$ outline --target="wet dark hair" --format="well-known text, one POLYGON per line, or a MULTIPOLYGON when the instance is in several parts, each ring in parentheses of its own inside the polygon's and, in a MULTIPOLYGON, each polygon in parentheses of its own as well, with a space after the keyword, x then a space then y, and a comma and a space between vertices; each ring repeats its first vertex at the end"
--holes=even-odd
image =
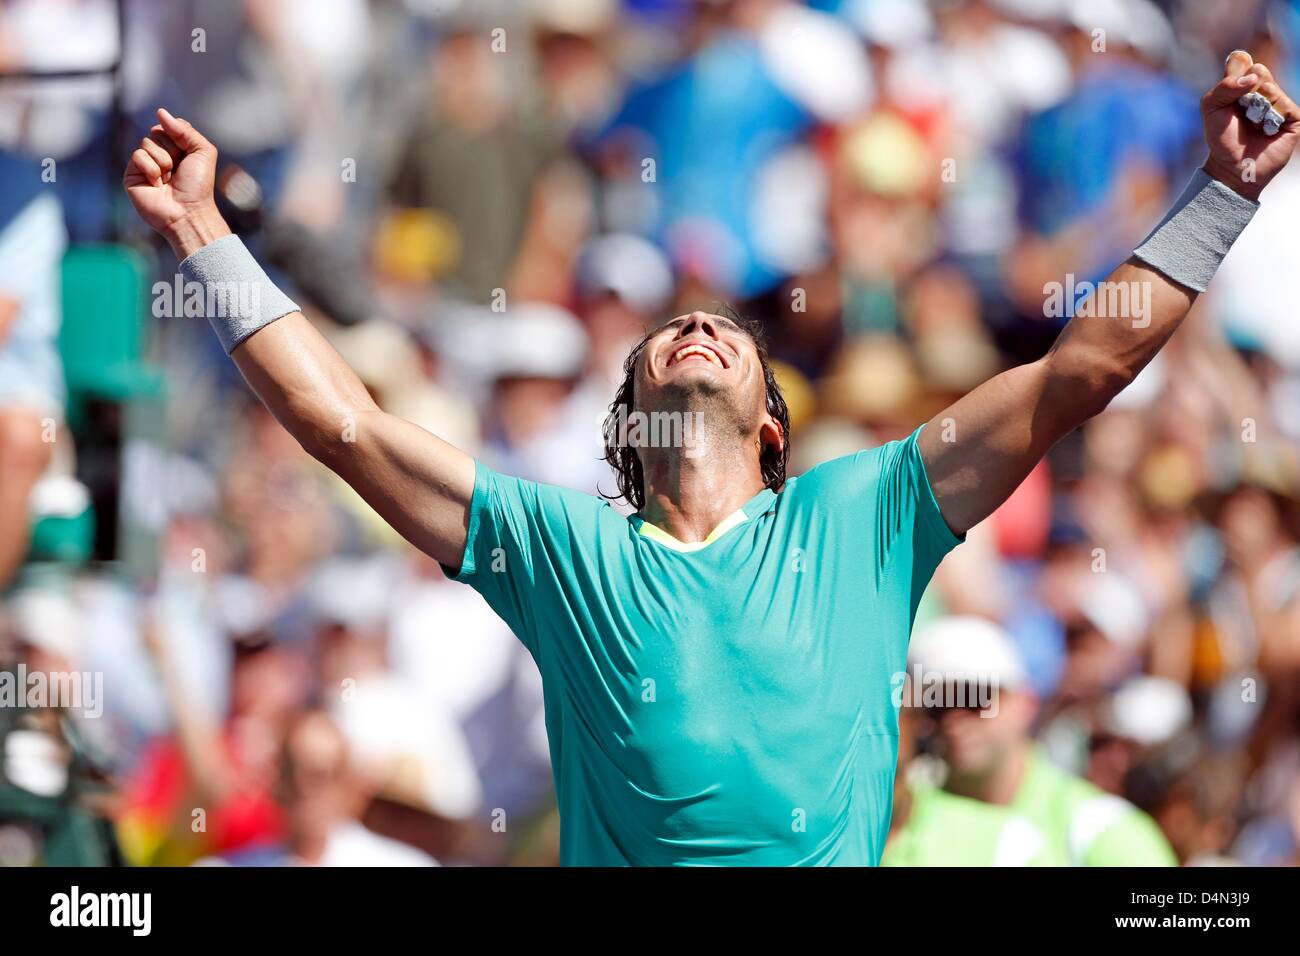
MULTIPOLYGON (((624 378, 611 404, 603 426, 605 452, 604 459, 615 472, 618 495, 601 495, 611 501, 623 498, 639 512, 645 505, 645 487, 643 467, 636 449, 619 441, 619 409, 633 410, 635 372, 647 342, 661 330, 662 326, 649 331, 631 350, 624 363, 624 378)), ((767 413, 781 425, 783 440, 780 450, 770 444, 763 448, 760 457, 760 465, 765 487, 778 491, 785 482, 789 453, 789 411, 769 360, 768 347, 761 322, 745 318, 727 304, 717 305, 717 314, 730 319, 749 337, 755 346, 764 376, 767 413)))

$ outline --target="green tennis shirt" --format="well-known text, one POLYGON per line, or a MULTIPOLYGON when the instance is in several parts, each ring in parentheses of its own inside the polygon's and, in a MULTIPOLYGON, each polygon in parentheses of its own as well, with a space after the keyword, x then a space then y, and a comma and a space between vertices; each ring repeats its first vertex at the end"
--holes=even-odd
POLYGON ((1009 808, 951 794, 931 784, 918 783, 910 785, 911 806, 906 821, 892 835, 883 854, 882 865, 901 867, 955 866, 966 867, 1019 866, 1044 866, 1053 864, 1046 837, 1032 822, 1009 808))
POLYGON ((1055 766, 1042 751, 1034 748, 1029 755, 1021 784, 1008 807, 1035 824, 1047 837, 1051 866, 1178 866, 1177 856, 1154 820, 1131 803, 1055 766))
POLYGON ((590 495, 504 476, 478 463, 465 551, 457 579, 476 588, 531 652, 543 678, 546 723, 561 820, 561 859, 565 865, 805 864, 876 865, 887 837, 897 753, 896 677, 904 672, 911 624, 922 593, 943 555, 959 542, 941 518, 916 444, 919 430, 907 439, 831 461, 756 495, 702 543, 688 545, 590 495))

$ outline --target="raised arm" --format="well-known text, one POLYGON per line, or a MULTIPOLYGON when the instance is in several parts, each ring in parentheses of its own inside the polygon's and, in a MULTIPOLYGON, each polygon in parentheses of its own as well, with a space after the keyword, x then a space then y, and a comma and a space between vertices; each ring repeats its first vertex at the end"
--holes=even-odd
MULTIPOLYGON (((230 354, 251 387, 276 418, 308 452, 342 477, 408 541, 445 565, 459 568, 467 532, 468 510, 474 484, 475 464, 469 456, 423 429, 380 410, 356 374, 302 314, 293 310, 243 337, 230 354)), ((141 218, 166 238, 180 261, 231 234, 212 200, 217 151, 191 124, 159 109, 159 121, 132 156, 124 176, 124 187, 141 218)))
POLYGON ((1277 85, 1267 67, 1238 50, 1227 59, 1224 78, 1201 99, 1209 156, 1202 171, 1212 180, 1144 243, 1135 255, 1113 272, 1093 296, 1093 305, 1073 317, 1044 359, 1003 372, 965 396, 926 424, 918 441, 942 515, 954 532, 963 533, 992 513, 1015 489, 1055 442, 1101 410, 1148 364, 1181 323, 1236 232, 1269 181, 1284 167, 1300 137, 1300 111, 1277 85), (1251 91, 1262 94, 1285 121, 1274 137, 1245 117, 1237 101, 1251 91))

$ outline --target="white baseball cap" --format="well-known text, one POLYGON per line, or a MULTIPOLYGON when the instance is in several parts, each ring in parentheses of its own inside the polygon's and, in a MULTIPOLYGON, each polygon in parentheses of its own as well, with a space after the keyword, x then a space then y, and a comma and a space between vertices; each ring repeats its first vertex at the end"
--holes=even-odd
POLYGON ((927 624, 912 637, 908 658, 913 667, 928 675, 942 674, 945 680, 986 683, 1004 689, 1014 689, 1026 683, 1026 673, 1017 648, 1007 633, 995 622, 975 616, 947 616, 927 624))
POLYGON ((906 0, 851 0, 843 10, 843 14, 869 42, 880 46, 901 48, 922 43, 934 34, 935 23, 927 5, 906 0))
POLYGON ((576 278, 579 288, 588 294, 600 291, 613 292, 633 308, 645 314, 656 313, 667 304, 674 290, 674 279, 668 258, 657 246, 642 237, 627 233, 605 234, 592 240, 582 252, 576 278))
POLYGON ((1154 746, 1170 740, 1192 721, 1192 703, 1184 687, 1169 679, 1150 676, 1142 676, 1130 680, 1115 693, 1104 710, 1102 717, 1102 727, 1115 736, 1129 739, 1145 746, 1154 746))
POLYGON ((1126 45, 1158 61, 1166 62, 1176 47, 1176 38, 1173 28, 1165 14, 1149 0, 1071 0, 1066 17, 1075 29, 1090 33, 1101 29, 1110 41, 1126 45))
POLYGON ((472 380, 491 381, 509 377, 529 377, 567 379, 579 377, 585 365, 590 345, 585 327, 571 312, 560 306, 544 302, 525 302, 511 305, 507 312, 499 314, 479 305, 448 310, 446 325, 435 334, 438 350, 472 380))

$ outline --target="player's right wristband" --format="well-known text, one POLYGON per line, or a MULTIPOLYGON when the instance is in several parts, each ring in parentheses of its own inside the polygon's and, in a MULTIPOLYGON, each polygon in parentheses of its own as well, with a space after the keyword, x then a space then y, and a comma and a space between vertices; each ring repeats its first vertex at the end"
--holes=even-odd
POLYGON ((1209 175, 1199 168, 1175 205, 1155 229, 1133 253, 1137 257, 1180 284, 1199 292, 1204 292, 1231 246, 1249 223, 1260 204, 1243 196, 1209 175))
POLYGON ((203 291, 207 316, 228 355, 253 332, 300 308, 274 285, 238 237, 232 234, 224 236, 196 251, 181 262, 180 269, 187 288, 191 282, 199 283, 203 291))

